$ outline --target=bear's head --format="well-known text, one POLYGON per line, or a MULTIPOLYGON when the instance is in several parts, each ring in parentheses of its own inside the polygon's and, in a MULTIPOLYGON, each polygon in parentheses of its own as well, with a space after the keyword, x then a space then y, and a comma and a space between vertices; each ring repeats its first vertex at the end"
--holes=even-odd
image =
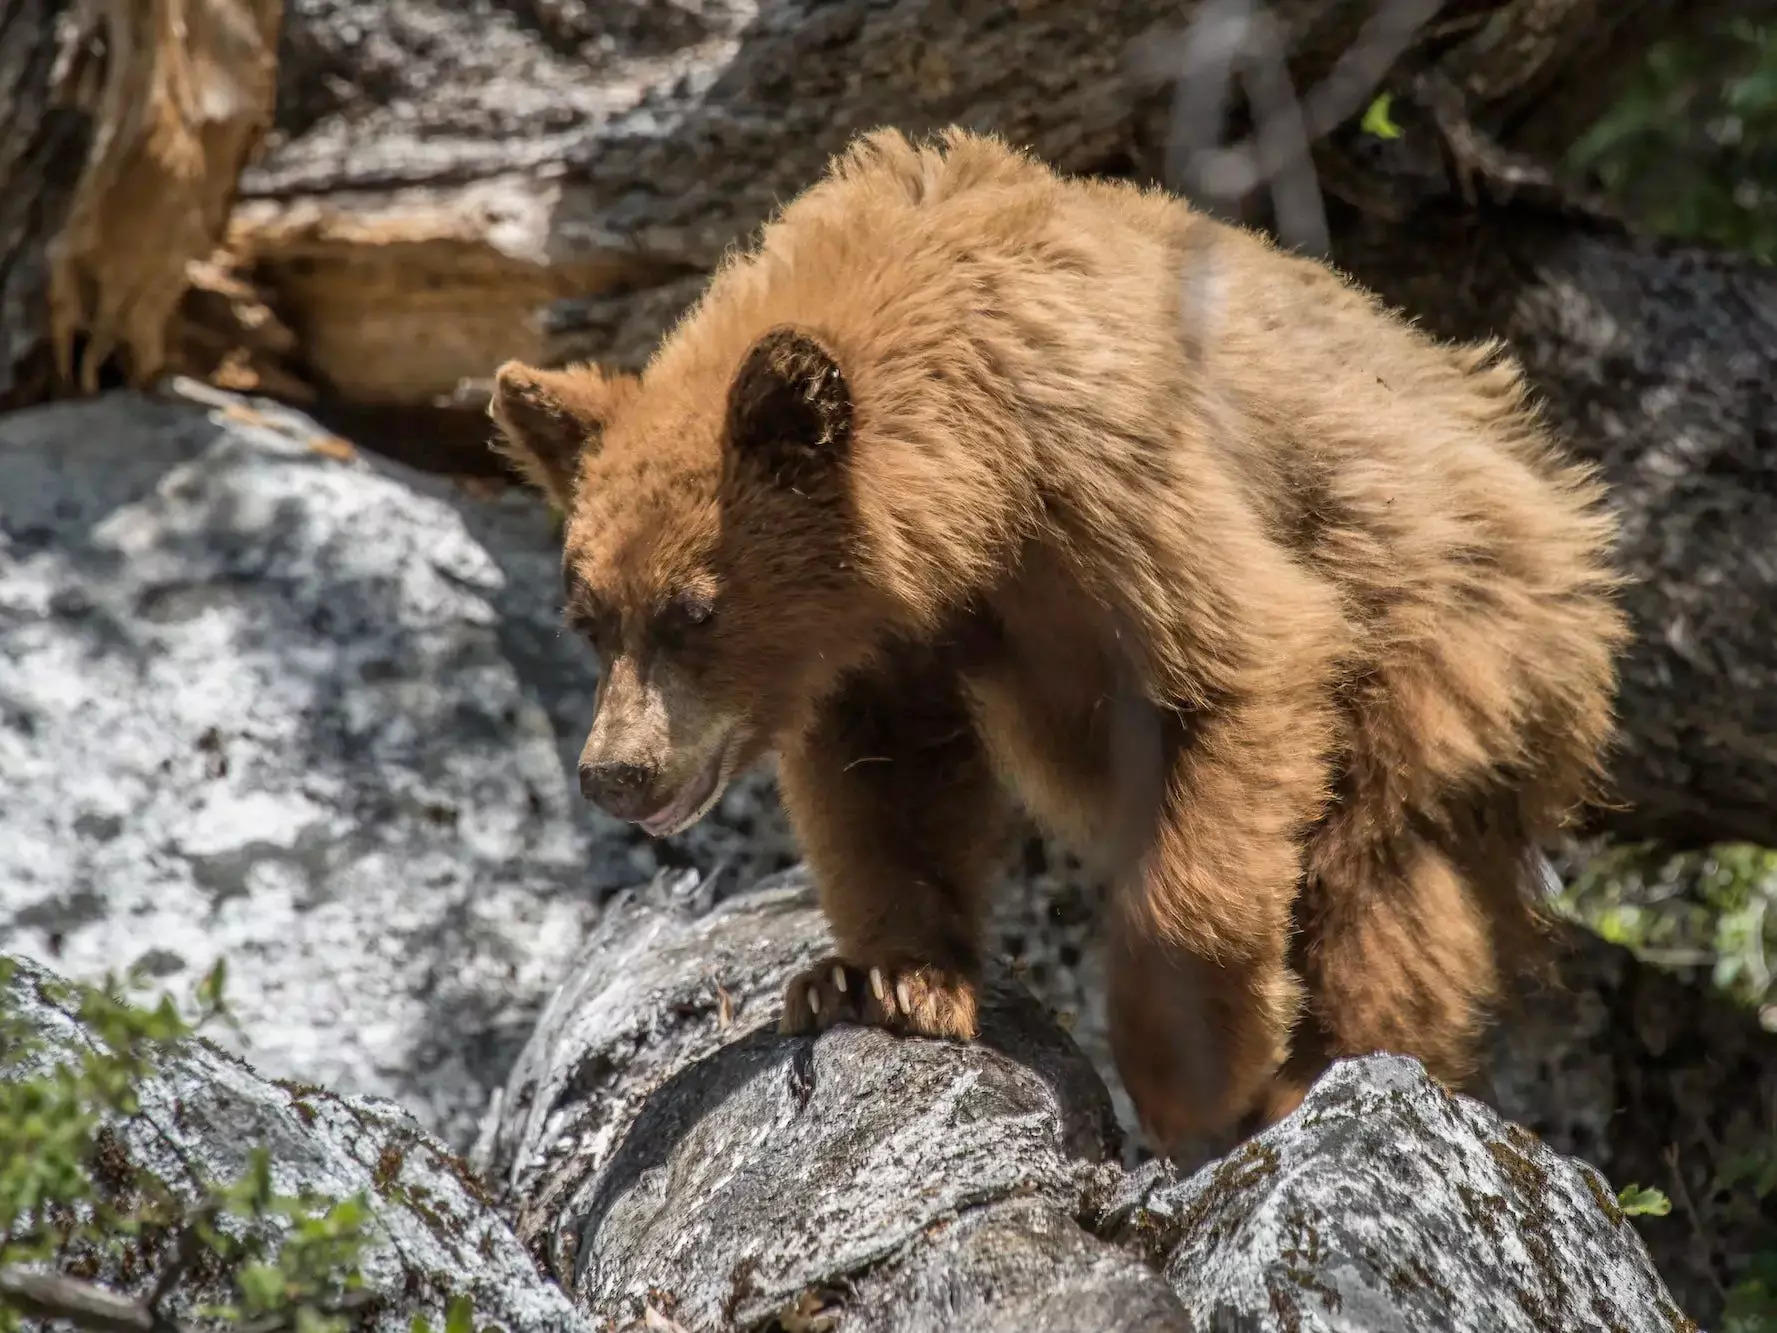
POLYGON ((564 511, 564 617, 603 661, 595 715, 580 761, 580 786, 590 801, 658 837, 680 832, 713 807, 729 780, 808 720, 809 710, 879 639, 883 607, 858 569, 857 529, 848 480, 855 421, 849 381, 822 338, 784 325, 761 335, 739 359, 655 378, 606 373, 589 366, 549 371, 509 362, 497 372, 491 413, 502 430, 504 452, 564 511))

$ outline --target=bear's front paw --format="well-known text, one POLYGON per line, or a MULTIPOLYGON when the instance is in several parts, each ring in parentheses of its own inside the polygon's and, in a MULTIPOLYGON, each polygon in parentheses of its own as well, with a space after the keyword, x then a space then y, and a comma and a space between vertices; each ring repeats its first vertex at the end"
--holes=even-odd
POLYGON ((973 1041, 978 1034, 978 986, 971 976, 930 965, 906 964, 862 967, 837 957, 828 957, 793 979, 786 989, 781 1030, 789 1034, 819 1031, 841 1022, 881 1027, 905 1034, 973 1041))

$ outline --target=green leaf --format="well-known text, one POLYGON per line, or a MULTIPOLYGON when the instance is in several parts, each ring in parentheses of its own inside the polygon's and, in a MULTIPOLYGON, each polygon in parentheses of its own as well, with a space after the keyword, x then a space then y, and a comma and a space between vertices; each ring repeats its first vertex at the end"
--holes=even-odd
POLYGON ((237 1276, 237 1283, 250 1311, 261 1312, 276 1309, 281 1303, 286 1293, 286 1279, 282 1269, 267 1263, 252 1263, 243 1266, 237 1276))
POLYGON ((295 1326, 295 1333, 344 1333, 346 1321, 341 1318, 325 1315, 315 1308, 305 1305, 296 1309, 295 1326))
POLYGON ((1375 97, 1367 108, 1360 123, 1360 129, 1364 132, 1385 140, 1392 140, 1402 137, 1402 129, 1392 118, 1390 113, 1392 94, 1384 92, 1375 97))
POLYGON ((222 1009, 227 973, 226 957, 219 957, 210 971, 204 976, 197 989, 197 1001, 205 1011, 217 1011, 222 1009))
POLYGON ((1671 1200, 1657 1188, 1631 1184, 1619 1193, 1617 1203, 1625 1215, 1667 1216, 1671 1210, 1671 1200))
POLYGON ((474 1333, 472 1301, 467 1295, 459 1295, 452 1300, 447 1311, 445 1333, 474 1333))

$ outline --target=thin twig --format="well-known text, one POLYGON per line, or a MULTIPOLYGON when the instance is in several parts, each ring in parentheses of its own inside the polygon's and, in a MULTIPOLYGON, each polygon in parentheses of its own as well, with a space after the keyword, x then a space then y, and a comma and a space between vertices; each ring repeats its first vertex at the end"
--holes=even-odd
MULTIPOLYGON (((1671 1143, 1665 1150, 1663 1154, 1669 1169, 1674 1194, 1691 1225, 1694 1240, 1708 1253, 1709 1239, 1701 1215, 1694 1202, 1683 1175, 1679 1160, 1679 1151, 1677 1143, 1671 1143)), ((1712 1265, 1705 1265, 1711 1281, 1725 1302, 1728 1295, 1727 1287, 1715 1273, 1712 1265)))
POLYGON ((57 1274, 34 1272, 11 1266, 0 1268, 0 1302, 28 1316, 46 1319, 61 1319, 97 1333, 155 1333, 156 1321, 147 1305, 86 1281, 57 1274))
POLYGON ((1598 193, 1561 181, 1544 163, 1501 146, 1471 120, 1463 91, 1445 74, 1435 69, 1416 75, 1408 92, 1410 99, 1424 109, 1437 129, 1451 182, 1466 205, 1472 206, 1483 200, 1498 203, 1518 199, 1605 224, 1619 222, 1619 214, 1598 193))
MULTIPOLYGON (((1286 197, 1274 199, 1281 214, 1302 207, 1298 182, 1305 149, 1360 112, 1402 55, 1440 9, 1440 0, 1385 0, 1321 80, 1299 97, 1281 95, 1289 75, 1276 73, 1284 44, 1268 11, 1248 0, 1213 0, 1201 7, 1177 48, 1174 97, 1166 158, 1167 177, 1190 194, 1207 193, 1206 205, 1224 210, 1265 184, 1275 186, 1283 178, 1286 197), (1230 88, 1236 71, 1241 70, 1256 124, 1251 137, 1229 147, 1220 144, 1230 88)), ((1143 66, 1154 70, 1158 62, 1149 58, 1143 66)))
POLYGON ((1241 83, 1256 117, 1255 141, 1257 159, 1271 165, 1262 178, 1270 185, 1276 234, 1283 244, 1309 254, 1325 257, 1331 250, 1330 236, 1311 151, 1314 136, 1290 78, 1282 36, 1269 11, 1260 9, 1249 26, 1246 59, 1242 62, 1241 83))
POLYGON ((1198 187, 1205 157, 1216 150, 1221 140, 1234 73, 1246 41, 1252 13, 1251 0, 1210 0, 1201 6, 1182 39, 1177 65, 1173 72, 1174 86, 1164 165, 1166 180, 1191 195, 1203 193, 1198 187))

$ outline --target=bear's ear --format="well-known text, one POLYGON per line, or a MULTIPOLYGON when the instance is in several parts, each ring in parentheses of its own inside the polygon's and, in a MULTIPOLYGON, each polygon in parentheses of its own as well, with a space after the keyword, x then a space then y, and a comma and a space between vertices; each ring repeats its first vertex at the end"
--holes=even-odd
POLYGON ((808 486, 843 462, 849 448, 854 417, 849 385, 832 355, 811 335, 785 325, 763 334, 743 359, 730 388, 727 415, 727 442, 737 456, 762 465, 776 482, 794 487, 808 486))
POLYGON ((598 449, 621 380, 632 377, 607 377, 595 366, 580 366, 562 370, 545 370, 509 360, 497 370, 489 413, 499 427, 501 436, 494 448, 509 459, 564 512, 571 506, 580 459, 586 452, 598 449))

